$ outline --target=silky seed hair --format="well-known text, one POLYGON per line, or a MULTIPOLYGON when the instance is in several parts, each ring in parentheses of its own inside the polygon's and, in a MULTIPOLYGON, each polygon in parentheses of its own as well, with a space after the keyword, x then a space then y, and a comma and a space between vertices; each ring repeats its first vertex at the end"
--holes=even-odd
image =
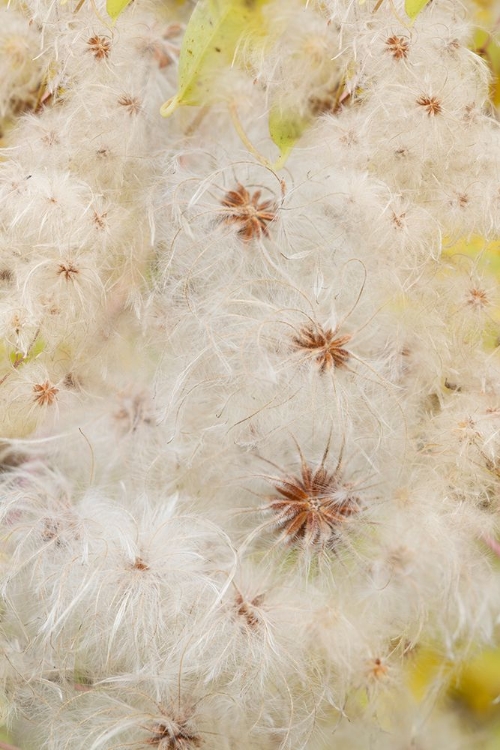
POLYGON ((0 108, 3 152, 0 170, 1 267, 9 270, 0 304, 0 424, 2 439, 23 456, 0 471, 2 633, 4 701, 13 746, 108 750, 127 745, 165 750, 272 750, 347 750, 368 743, 391 750, 411 744, 450 749, 484 743, 485 733, 435 694, 449 689, 444 675, 435 675, 418 707, 405 690, 413 659, 403 660, 403 642, 463 666, 474 649, 494 643, 500 605, 496 511, 500 494, 496 285, 491 244, 500 234, 498 169, 500 144, 488 94, 489 68, 469 47, 474 24, 454 0, 430 1, 409 25, 402 0, 379 3, 274 1, 265 5, 265 27, 273 30, 264 51, 247 28, 223 77, 210 76, 218 100, 205 107, 181 107, 165 122, 157 111, 177 91, 180 49, 187 55, 191 2, 134 3, 107 29, 104 2, 76 4, 26 0, 20 9, 0 8, 0 108), (286 158, 269 135, 269 113, 289 116, 301 133, 286 158), (472 254, 479 273, 458 276, 446 253, 472 254), (331 451, 324 427, 334 425, 331 451), (264 470, 249 477, 254 460, 264 470))

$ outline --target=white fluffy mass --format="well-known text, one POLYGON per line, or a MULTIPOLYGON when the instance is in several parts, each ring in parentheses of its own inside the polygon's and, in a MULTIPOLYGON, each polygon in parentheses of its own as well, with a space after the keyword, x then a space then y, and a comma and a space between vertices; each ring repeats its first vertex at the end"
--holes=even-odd
POLYGON ((180 48, 193 3, 135 0, 113 25, 102 2, 27 1, 0 9, 0 117, 9 123, 0 162, 0 473, 2 718, 21 750, 348 750, 467 749, 454 715, 429 715, 440 685, 419 705, 407 683, 408 662, 423 645, 458 663, 477 647, 492 642, 500 620, 500 575, 491 550, 498 530, 500 477, 500 298, 486 247, 500 231, 500 132, 488 103, 489 74, 484 62, 468 48, 472 31, 468 10, 458 0, 433 0, 411 24, 400 0, 374 2, 274 0, 261 5, 271 33, 265 45, 240 44, 244 64, 221 75, 219 96, 210 106, 181 108, 165 120, 159 107, 176 93, 180 48), (276 105, 307 125, 285 164, 272 168, 278 149, 269 136, 268 117, 276 105), (462 247, 479 236, 484 248, 473 256, 462 247))

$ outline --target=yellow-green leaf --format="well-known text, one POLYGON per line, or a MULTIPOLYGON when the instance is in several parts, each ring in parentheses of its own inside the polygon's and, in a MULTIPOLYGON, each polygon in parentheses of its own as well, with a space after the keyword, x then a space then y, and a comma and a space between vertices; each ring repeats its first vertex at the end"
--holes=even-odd
MULTIPOLYGON (((474 32, 473 45, 473 50, 487 62, 492 72, 493 76, 490 85, 490 99, 497 108, 500 104, 500 39, 497 33, 490 34, 486 29, 479 28, 474 32)), ((485 18, 485 24, 491 26, 492 22, 485 18)))
MULTIPOLYGON (((0 741, 3 743, 7 743, 10 745, 13 741, 12 737, 5 727, 1 727, 0 730, 0 741)), ((11 746, 14 747, 14 745, 11 746)))
POLYGON ((199 0, 192 14, 183 39, 179 61, 177 94, 162 106, 161 111, 162 116, 169 116, 178 107, 183 105, 202 106, 223 98, 219 83, 220 72, 234 65, 242 39, 256 31, 261 31, 264 23, 261 12, 262 7, 270 0, 199 0))
POLYGON ((30 348, 28 354, 23 354, 19 352, 10 352, 9 359, 16 369, 21 366, 29 362, 38 357, 40 353, 45 349, 45 345, 42 339, 37 339, 30 348))
POLYGON ((499 712, 498 699, 500 692, 500 649, 489 649, 483 651, 465 664, 457 677, 453 686, 454 697, 458 695, 473 713, 480 716, 499 712))
POLYGON ((280 158, 273 167, 277 169, 282 167, 296 143, 313 120, 311 118, 297 113, 288 108, 275 105, 277 106, 272 107, 269 116, 269 130, 272 140, 278 147, 280 151, 280 158))
POLYGON ((405 9, 408 16, 413 20, 416 18, 429 2, 431 0, 405 0, 405 9))
POLYGON ((107 12, 112 19, 116 20, 126 7, 130 4, 131 0, 106 0, 106 8, 107 12))

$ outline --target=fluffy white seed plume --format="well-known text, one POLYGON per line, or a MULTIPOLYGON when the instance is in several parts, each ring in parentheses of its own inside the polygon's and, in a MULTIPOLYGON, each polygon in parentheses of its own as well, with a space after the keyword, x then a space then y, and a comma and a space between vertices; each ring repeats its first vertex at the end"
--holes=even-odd
MULTIPOLYGON (((472 28, 465 8, 453 0, 434 0, 409 24, 403 3, 265 1, 259 9, 262 39, 249 22, 226 69, 194 84, 193 100, 217 81, 217 101, 179 109, 165 122, 158 110, 174 93, 192 43, 191 4, 137 1, 109 24, 103 2, 70 5, 31 0, 19 10, 2 10, 0 112, 11 128, 0 168, 0 349, 2 600, 3 704, 14 742, 25 750, 115 750, 119 748, 288 750, 363 747, 461 747, 454 711, 431 710, 446 680, 439 674, 419 706, 407 680, 418 649, 431 648, 456 665, 482 644, 493 642, 499 615, 498 572, 491 559, 498 530, 499 439, 498 292, 486 248, 499 229, 498 126, 488 109, 488 72, 482 60, 468 49, 472 28), (278 134, 295 146, 279 163, 267 123, 283 117, 278 134), (472 258, 455 245, 481 235, 485 250, 472 258)), ((241 3, 226 3, 234 22, 241 3)))
POLYGON ((17 117, 23 112, 37 107, 40 103, 41 87, 43 83, 43 64, 40 58, 40 39, 38 29, 30 23, 29 15, 24 8, 3 7, 1 12, 0 57, 1 74, 0 97, 0 115, 5 125, 9 125, 10 120, 17 117))

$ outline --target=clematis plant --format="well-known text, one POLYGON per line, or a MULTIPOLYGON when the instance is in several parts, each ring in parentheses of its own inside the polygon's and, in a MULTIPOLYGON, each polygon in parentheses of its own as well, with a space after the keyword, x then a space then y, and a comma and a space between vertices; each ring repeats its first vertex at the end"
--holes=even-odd
MULTIPOLYGON (((467 720, 446 697, 451 684, 461 697, 459 675, 477 654, 495 654, 500 617, 499 524, 500 458, 500 303, 497 249, 500 226, 500 131, 490 95, 491 75, 485 56, 474 52, 474 10, 458 0, 247 0, 23 1, 0 9, 0 105, 3 133, 0 173, 0 461, 2 749, 28 750, 302 750, 481 748, 494 727, 467 720)), ((494 714, 497 686, 478 705, 494 714)))

